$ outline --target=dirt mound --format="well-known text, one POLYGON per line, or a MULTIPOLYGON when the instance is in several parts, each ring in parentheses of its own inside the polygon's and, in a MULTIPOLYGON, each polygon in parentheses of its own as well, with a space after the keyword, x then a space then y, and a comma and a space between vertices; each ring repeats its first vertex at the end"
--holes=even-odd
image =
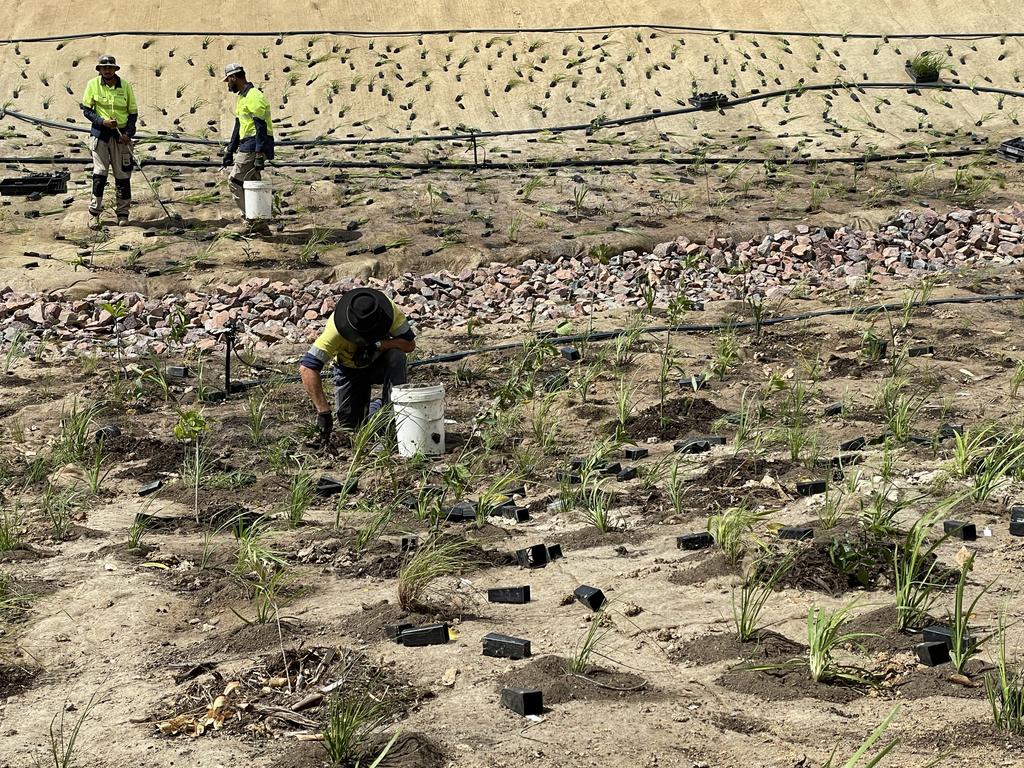
POLYGON ((499 678, 499 688, 510 687, 542 690, 545 706, 572 701, 588 701, 634 697, 649 697, 655 692, 643 678, 631 673, 610 671, 602 668, 593 668, 584 675, 572 675, 567 672, 569 660, 558 656, 543 656, 507 673, 499 678))
POLYGON ((630 418, 626 426, 627 431, 634 440, 643 440, 649 437, 657 437, 663 440, 680 438, 692 433, 710 433, 714 422, 728 413, 706 398, 684 397, 666 401, 663 408, 657 406, 649 408, 630 418))
POLYGON ((773 660, 797 657, 806 650, 805 646, 778 633, 768 630, 761 630, 755 639, 745 643, 739 641, 735 634, 723 634, 717 633, 701 636, 681 643, 671 656, 674 661, 682 661, 699 665, 711 664, 734 659, 744 659, 756 661, 773 660))

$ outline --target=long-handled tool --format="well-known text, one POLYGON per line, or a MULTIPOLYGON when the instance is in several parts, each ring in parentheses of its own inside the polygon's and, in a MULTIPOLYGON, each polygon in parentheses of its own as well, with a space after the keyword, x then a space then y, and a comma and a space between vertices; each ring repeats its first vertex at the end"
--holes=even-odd
MULTIPOLYGON (((130 138, 125 144, 128 149, 133 165, 138 168, 143 177, 160 206, 168 219, 177 220, 181 220, 182 217, 178 214, 172 214, 162 200, 159 195, 155 186, 146 175, 141 163, 136 157, 130 138)), ((119 128, 117 134, 120 140, 125 138, 119 128)))

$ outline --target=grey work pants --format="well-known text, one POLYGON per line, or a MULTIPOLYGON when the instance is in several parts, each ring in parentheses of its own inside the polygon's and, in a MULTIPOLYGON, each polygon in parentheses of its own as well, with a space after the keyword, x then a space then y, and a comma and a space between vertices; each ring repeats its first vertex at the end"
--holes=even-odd
POLYGON ((378 356, 369 367, 356 369, 335 366, 334 373, 336 418, 339 425, 353 430, 358 429, 365 419, 371 396, 371 387, 376 384, 382 385, 382 404, 386 405, 390 403, 392 385, 404 385, 407 381, 406 353, 396 350, 387 350, 378 356))
POLYGON ((89 210, 92 215, 99 216, 102 209, 102 200, 108 177, 112 172, 115 182, 116 206, 117 218, 127 218, 131 204, 131 176, 132 164, 130 148, 119 141, 116 137, 105 141, 95 137, 90 137, 89 144, 93 161, 93 191, 89 210))

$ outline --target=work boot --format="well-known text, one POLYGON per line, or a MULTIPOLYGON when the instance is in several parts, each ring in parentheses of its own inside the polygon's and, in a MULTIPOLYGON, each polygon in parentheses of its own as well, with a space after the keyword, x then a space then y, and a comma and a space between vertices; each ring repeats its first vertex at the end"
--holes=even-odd
POLYGON ((129 220, 127 216, 118 216, 117 223, 118 227, 125 227, 129 224, 129 220))

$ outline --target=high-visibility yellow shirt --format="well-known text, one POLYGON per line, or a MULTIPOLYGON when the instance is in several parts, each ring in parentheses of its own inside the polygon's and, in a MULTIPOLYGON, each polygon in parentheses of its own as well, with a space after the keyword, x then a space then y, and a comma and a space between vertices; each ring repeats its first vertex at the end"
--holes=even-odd
POLYGON ((235 108, 235 115, 239 122, 239 138, 243 140, 249 137, 255 137, 257 133, 254 117, 266 125, 267 134, 273 137, 273 130, 271 118, 269 101, 261 91, 253 86, 248 89, 237 97, 235 108))
POLYGON ((103 83, 101 77, 97 76, 89 81, 86 87, 82 102, 85 107, 93 110, 105 120, 115 120, 119 129, 125 128, 128 122, 129 115, 137 115, 138 111, 135 97, 132 86, 125 80, 118 77, 113 86, 108 86, 103 83))

